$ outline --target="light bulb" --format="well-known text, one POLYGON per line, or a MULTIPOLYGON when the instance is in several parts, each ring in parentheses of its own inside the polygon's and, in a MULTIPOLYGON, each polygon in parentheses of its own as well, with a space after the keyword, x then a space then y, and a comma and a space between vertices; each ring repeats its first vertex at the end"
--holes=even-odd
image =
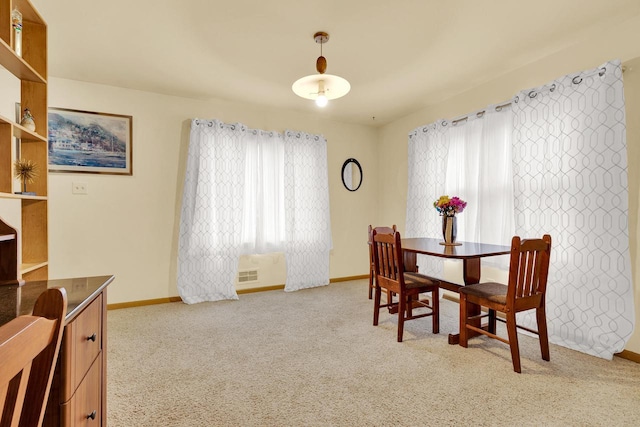
POLYGON ((317 106, 320 107, 324 107, 328 104, 328 100, 326 96, 323 94, 319 94, 315 101, 317 106))

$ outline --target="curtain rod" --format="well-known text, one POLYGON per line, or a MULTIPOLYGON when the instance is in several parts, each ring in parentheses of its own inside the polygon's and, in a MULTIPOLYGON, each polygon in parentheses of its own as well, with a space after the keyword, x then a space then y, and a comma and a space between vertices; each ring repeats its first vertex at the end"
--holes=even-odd
MULTIPOLYGON (((451 124, 454 126, 459 123, 467 121, 471 115, 468 115, 451 121, 451 124)), ((502 109, 511 105, 513 101, 509 101, 498 105, 495 108, 496 111, 501 111, 502 109)), ((578 84, 582 82, 582 76, 575 76, 572 81, 574 84, 578 84)), ((603 75, 606 71, 606 67, 602 67, 593 73, 603 75)), ((475 115, 477 118, 481 118, 486 112, 486 108, 485 110, 478 111, 475 115)), ((531 99, 538 95, 535 90, 531 90, 528 95, 531 99)), ((553 92, 557 86, 553 83, 548 89, 553 92)), ((624 74, 627 70, 627 66, 622 65, 621 70, 624 74)))
MULTIPOLYGON (((457 124, 461 122, 467 121, 471 115, 467 115, 467 116, 456 119, 451 121, 451 124, 455 126, 457 124)), ((499 112, 500 111, 504 108, 509 106, 513 103, 510 101, 497 105, 494 109, 499 112)), ((480 118, 485 114, 486 110, 487 109, 476 112, 475 115, 476 117, 480 118)))

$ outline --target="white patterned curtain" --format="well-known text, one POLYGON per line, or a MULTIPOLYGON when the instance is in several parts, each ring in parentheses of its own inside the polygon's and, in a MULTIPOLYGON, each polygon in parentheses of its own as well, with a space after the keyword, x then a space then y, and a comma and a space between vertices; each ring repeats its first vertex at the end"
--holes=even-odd
POLYGON ((285 291, 293 291, 313 287, 327 285, 329 281, 329 256, 331 248, 331 234, 326 140, 322 136, 287 130, 284 135, 285 149, 285 190, 286 234, 285 254, 287 266, 287 274, 285 291))
MULTIPOLYGON (((406 225, 405 237, 423 237, 438 238, 442 236, 442 227, 440 218, 437 214, 433 204, 437 197, 445 193, 445 182, 449 143, 449 130, 451 126, 451 121, 441 120, 435 123, 415 129, 409 134, 408 153, 408 179, 406 225)), ((438 277, 442 277, 443 267, 443 260, 433 257, 418 255, 417 263, 421 273, 438 277)))
POLYGON ((249 129, 240 124, 225 124, 218 121, 193 119, 192 123, 183 198, 178 255, 178 291, 184 302, 189 303, 227 299, 239 299, 234 287, 240 254, 259 254, 285 251, 287 266, 286 292, 329 284, 329 253, 331 246, 326 140, 322 136, 290 131, 284 136, 280 133, 249 129))
POLYGON ((182 206, 179 241, 177 282, 179 293, 183 301, 190 304, 199 302, 238 298, 235 288, 235 280, 242 243, 242 221, 245 155, 242 135, 247 131, 241 124, 225 124, 215 120, 203 120, 193 119, 191 128, 182 206))
MULTIPOLYGON (((514 112, 514 170, 516 233, 523 236, 542 236, 545 232, 552 235, 552 255, 547 300, 547 316, 551 342, 610 360, 615 352, 622 351, 634 328, 633 290, 630 267, 628 227, 628 198, 625 108, 621 63, 613 60, 596 69, 562 77, 542 87, 519 93, 512 104, 514 112)), ((525 312, 520 320, 527 324, 535 325, 535 317, 525 312)))

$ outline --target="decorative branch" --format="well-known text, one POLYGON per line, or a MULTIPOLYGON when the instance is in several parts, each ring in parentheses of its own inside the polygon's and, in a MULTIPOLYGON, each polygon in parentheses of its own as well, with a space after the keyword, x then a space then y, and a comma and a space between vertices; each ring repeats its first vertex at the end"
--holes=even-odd
POLYGON ((35 178, 38 176, 38 168, 36 164, 30 160, 24 159, 16 160, 14 165, 15 169, 14 175, 22 181, 23 185, 23 191, 26 192, 26 183, 33 183, 35 178))

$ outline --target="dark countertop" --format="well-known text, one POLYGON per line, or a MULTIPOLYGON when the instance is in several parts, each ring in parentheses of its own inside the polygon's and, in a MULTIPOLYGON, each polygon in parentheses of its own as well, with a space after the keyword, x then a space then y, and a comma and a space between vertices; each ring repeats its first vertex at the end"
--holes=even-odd
POLYGON ((48 288, 62 287, 66 290, 68 306, 64 324, 68 324, 72 320, 108 285, 114 280, 114 276, 105 276, 83 277, 51 280, 29 281, 22 286, 14 285, 6 285, 0 286, 0 326, 18 316, 31 314, 35 303, 40 294, 48 288))

